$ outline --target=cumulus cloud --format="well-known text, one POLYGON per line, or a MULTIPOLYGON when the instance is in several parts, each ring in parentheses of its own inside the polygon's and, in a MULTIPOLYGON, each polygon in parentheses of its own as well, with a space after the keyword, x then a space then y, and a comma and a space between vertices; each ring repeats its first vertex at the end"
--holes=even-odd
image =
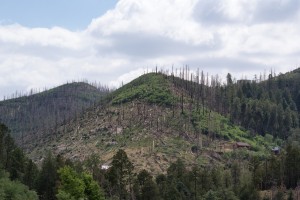
POLYGON ((250 77, 272 68, 279 72, 284 72, 298 67, 300 60, 299 54, 300 16, 300 3, 296 0, 243 0, 221 1, 199 0, 119 0, 114 9, 110 10, 104 15, 92 20, 85 30, 77 31, 71 31, 62 27, 44 28, 29 28, 17 24, 5 25, 0 25, 0 67, 1 71, 0 84, 0 96, 6 95, 16 90, 27 90, 32 87, 37 88, 56 86, 70 80, 87 79, 93 81, 98 81, 114 86, 120 86, 121 82, 125 83, 155 66, 168 68, 173 65, 177 68, 188 64, 192 70, 199 67, 211 74, 232 72, 234 75, 251 74, 250 77))

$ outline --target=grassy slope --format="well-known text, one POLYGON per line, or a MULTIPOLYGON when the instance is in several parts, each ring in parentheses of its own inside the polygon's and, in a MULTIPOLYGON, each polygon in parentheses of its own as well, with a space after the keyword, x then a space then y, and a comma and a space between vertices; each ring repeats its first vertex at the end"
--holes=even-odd
POLYGON ((128 84, 114 92, 113 97, 112 104, 116 105, 117 104, 125 103, 130 102, 133 100, 138 100, 150 103, 151 104, 170 106, 174 103, 174 97, 170 89, 170 84, 164 76, 160 74, 150 73, 151 74, 144 75, 134 80, 128 84))

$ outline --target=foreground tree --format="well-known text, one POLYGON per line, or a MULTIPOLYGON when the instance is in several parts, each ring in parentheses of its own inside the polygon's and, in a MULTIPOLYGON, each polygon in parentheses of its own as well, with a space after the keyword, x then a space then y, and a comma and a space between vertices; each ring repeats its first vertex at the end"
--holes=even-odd
POLYGON ((58 177, 57 172, 57 165, 56 161, 52 156, 50 153, 48 155, 43 162, 41 170, 38 176, 36 185, 37 191, 39 195, 42 200, 50 200, 55 199, 56 189, 56 182, 58 177))
POLYGON ((32 191, 29 190, 28 187, 18 182, 12 181, 8 178, 8 173, 6 173, 2 170, 0 170, 0 199, 15 200, 37 200, 38 198, 36 192, 32 191))
POLYGON ((104 200, 104 196, 102 191, 96 181, 93 180, 91 175, 84 173, 80 174, 76 172, 71 167, 67 166, 64 167, 59 169, 58 171, 60 182, 58 193, 56 196, 58 200, 66 200, 73 199, 75 200, 79 199, 98 200, 104 200))
POLYGON ((151 175, 148 171, 144 170, 143 170, 137 175, 137 179, 134 185, 134 193, 136 197, 137 200, 158 200, 160 199, 159 192, 158 188, 156 184, 153 180, 151 175))
POLYGON ((131 196, 133 192, 132 190, 133 176, 133 171, 134 167, 133 165, 128 158, 126 153, 124 150, 120 149, 113 157, 112 165, 110 169, 107 174, 107 179, 109 180, 110 186, 109 186, 112 193, 117 195, 118 196, 120 200, 123 199, 128 199, 130 194, 131 196))

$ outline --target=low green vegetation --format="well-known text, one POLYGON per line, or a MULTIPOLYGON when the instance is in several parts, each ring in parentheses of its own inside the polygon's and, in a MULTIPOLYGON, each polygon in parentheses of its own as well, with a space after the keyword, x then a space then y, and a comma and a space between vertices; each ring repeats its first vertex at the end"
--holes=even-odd
POLYGON ((165 77, 164 75, 160 74, 151 73, 149 74, 143 75, 126 85, 117 90, 114 95, 112 102, 114 104, 118 104, 130 102, 136 100, 146 102, 153 104, 169 106, 173 105, 175 97, 173 95, 170 89, 169 81, 165 77))
POLYGON ((5 200, 37 200, 38 198, 36 192, 29 190, 29 188, 23 184, 17 181, 11 181, 9 178, 9 174, 4 171, 0 169, 0 199, 5 200))
POLYGON ((278 145, 274 139, 272 135, 268 134, 264 137, 254 132, 247 130, 230 122, 230 120, 220 114, 210 110, 206 109, 202 110, 194 110, 192 113, 192 120, 191 120, 196 132, 198 132, 208 136, 213 139, 222 140, 230 142, 243 142, 251 145, 251 150, 252 150, 260 154, 269 155, 271 152, 271 148, 278 145))

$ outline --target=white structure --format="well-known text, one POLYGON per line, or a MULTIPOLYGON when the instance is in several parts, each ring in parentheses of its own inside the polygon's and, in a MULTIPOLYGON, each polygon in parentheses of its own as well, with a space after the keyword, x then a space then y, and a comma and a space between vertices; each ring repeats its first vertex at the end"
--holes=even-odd
POLYGON ((104 170, 108 170, 110 167, 111 166, 105 164, 101 166, 101 169, 104 170))

